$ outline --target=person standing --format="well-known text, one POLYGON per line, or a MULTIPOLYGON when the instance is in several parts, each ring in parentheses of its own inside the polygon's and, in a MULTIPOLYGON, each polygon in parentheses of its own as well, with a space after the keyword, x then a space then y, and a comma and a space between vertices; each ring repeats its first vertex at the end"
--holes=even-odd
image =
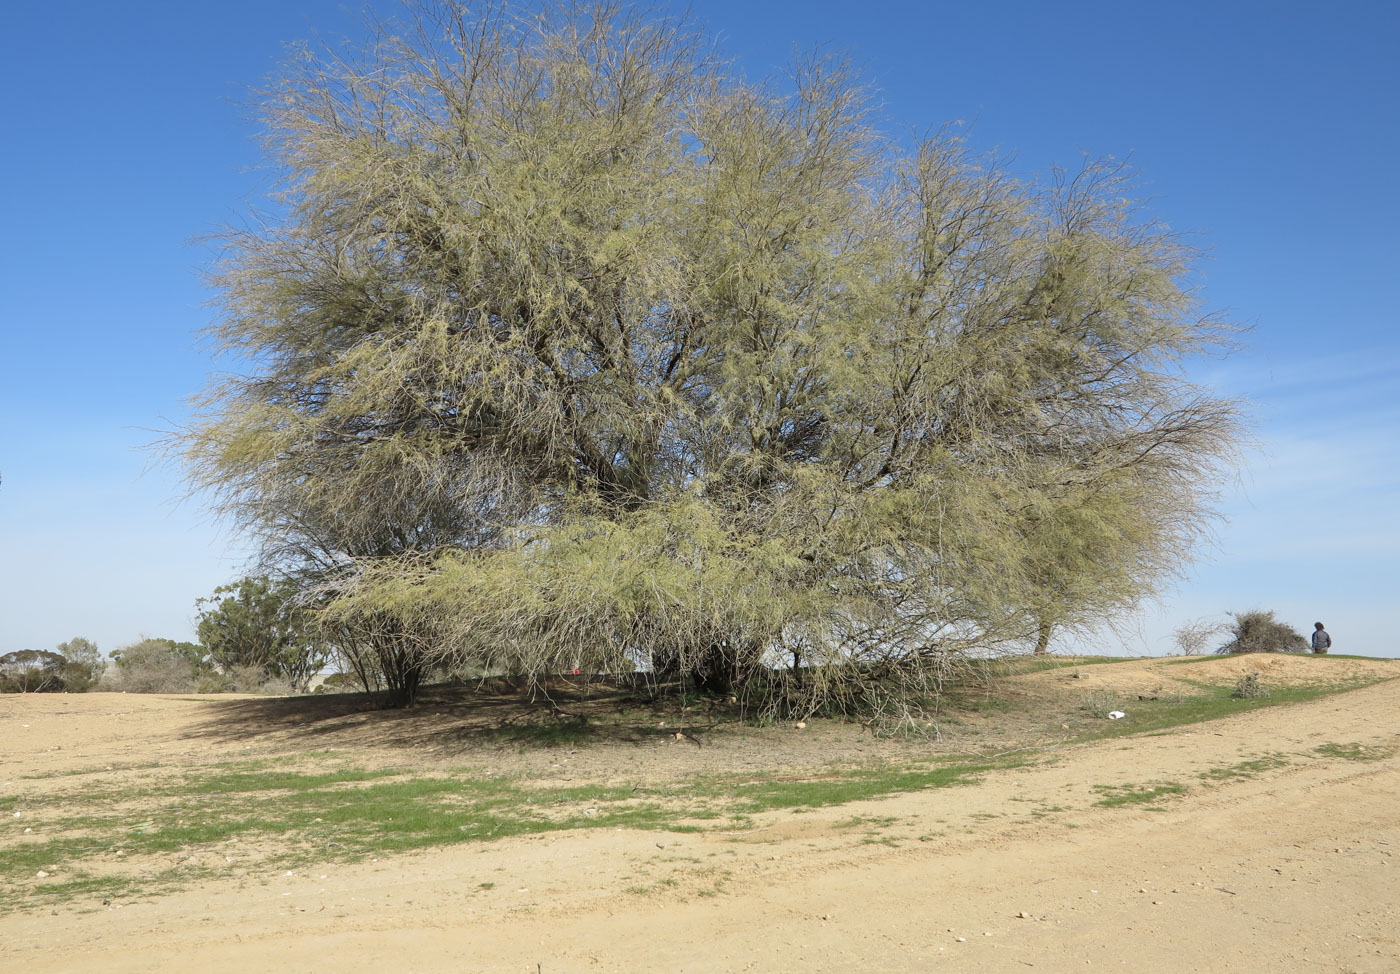
POLYGON ((1331 645, 1331 639, 1322 622, 1315 622, 1315 629, 1311 637, 1311 644, 1313 653, 1318 654, 1326 654, 1331 645))

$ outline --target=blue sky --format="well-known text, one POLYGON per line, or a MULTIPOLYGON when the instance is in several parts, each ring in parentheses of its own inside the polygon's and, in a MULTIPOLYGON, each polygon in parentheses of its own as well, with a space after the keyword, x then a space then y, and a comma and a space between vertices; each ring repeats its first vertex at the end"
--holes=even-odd
MULTIPOLYGON (((1385 2, 1020 2, 940 3, 693 0, 689 8, 741 71, 761 76, 811 46, 847 51, 879 87, 888 130, 897 133, 968 120, 974 145, 1009 153, 1025 175, 1078 165, 1084 155, 1130 157, 1152 214, 1208 251, 1200 266, 1203 304, 1251 328, 1246 349, 1199 367, 1197 379, 1251 403, 1255 441, 1220 505, 1225 520, 1187 579, 1164 593, 1161 603, 1094 641, 1098 651, 1168 653, 1170 631, 1186 619, 1268 607, 1301 630, 1326 620, 1339 652, 1400 656, 1394 624, 1400 571, 1400 331, 1397 326, 1400 124, 1400 6, 1385 2)), ((270 184, 255 141, 250 90, 273 72, 289 41, 361 35, 362 6, 326 0, 243 0, 240 4, 135 0, 122 5, 55 1, 11 10, 0 46, 0 96, 7 128, 0 169, 9 199, 0 259, 0 653, 87 635, 108 651, 145 635, 192 637, 195 599, 241 574, 249 551, 210 519, 198 498, 184 499, 180 473, 141 448, 182 418, 212 365, 197 333, 212 317, 200 272, 210 254, 195 240, 248 211, 270 184)))

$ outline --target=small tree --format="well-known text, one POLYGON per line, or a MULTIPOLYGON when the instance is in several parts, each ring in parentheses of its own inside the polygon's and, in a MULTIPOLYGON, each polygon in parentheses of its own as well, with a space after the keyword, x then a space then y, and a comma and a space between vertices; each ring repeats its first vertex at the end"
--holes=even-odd
POLYGON ((1224 654, 1263 652, 1306 653, 1310 648, 1307 640, 1293 628, 1277 620, 1273 611, 1254 610, 1241 613, 1229 613, 1234 621, 1227 629, 1233 638, 1216 652, 1224 654))
POLYGON ((1174 631, 1173 639, 1182 655, 1189 656, 1201 655, 1224 633, 1232 628, 1229 623, 1212 622, 1208 619, 1197 619, 1184 624, 1174 631))
POLYGON ((82 664, 99 671, 104 664, 97 643, 82 637, 75 637, 56 646, 56 652, 65 657, 68 662, 82 664))
POLYGON ((106 662, 102 657, 96 643, 83 637, 75 637, 58 645, 55 650, 68 661, 63 669, 63 680, 68 691, 81 692, 90 689, 99 681, 106 667, 106 662))
POLYGON ((304 692, 311 678, 329 658, 328 647, 315 628, 308 614, 295 600, 297 587, 288 580, 273 581, 266 577, 250 577, 233 584, 215 589, 213 597, 197 600, 200 616, 197 633, 212 662, 226 673, 240 667, 253 667, 270 677, 285 678, 293 691, 304 692))

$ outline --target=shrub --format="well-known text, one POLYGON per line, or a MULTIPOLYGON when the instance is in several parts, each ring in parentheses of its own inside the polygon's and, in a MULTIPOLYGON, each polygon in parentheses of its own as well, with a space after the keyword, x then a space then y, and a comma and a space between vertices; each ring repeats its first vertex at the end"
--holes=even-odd
POLYGON ((1231 615, 1234 621, 1228 629, 1232 639, 1216 652, 1223 654, 1265 652, 1307 653, 1310 648, 1307 640, 1293 628, 1275 619, 1274 612, 1255 610, 1231 615))
POLYGON ((1243 699, 1260 699, 1269 697, 1270 691, 1261 683, 1257 671, 1240 676, 1232 693, 1232 697, 1243 699))
POLYGON ((1116 691, 1107 690, 1103 691, 1092 691, 1084 695, 1083 708, 1096 718, 1106 719, 1110 713, 1118 710, 1119 696, 1116 691))
POLYGON ((229 666, 224 674, 227 684, 227 692, 255 694, 269 694, 278 695, 287 693, 290 687, 289 678, 272 674, 258 665, 245 664, 229 666))
MULTIPOLYGON (((102 656, 96 643, 85 638, 76 636, 57 645, 54 650, 66 659, 68 663, 86 669, 86 689, 96 684, 108 664, 102 656)), ((83 682, 84 678, 81 668, 72 671, 72 675, 77 682, 83 682)), ((79 688, 70 684, 69 689, 74 691, 79 688)))
POLYGON ((211 670, 198 676, 194 690, 200 694, 211 694, 233 692, 233 688, 226 675, 220 672, 211 670))
POLYGON ((168 693, 189 692, 195 690, 200 679, 209 674, 200 647, 189 643, 178 643, 172 640, 159 638, 147 638, 122 649, 113 654, 117 665, 104 674, 103 687, 127 692, 150 693, 168 693))

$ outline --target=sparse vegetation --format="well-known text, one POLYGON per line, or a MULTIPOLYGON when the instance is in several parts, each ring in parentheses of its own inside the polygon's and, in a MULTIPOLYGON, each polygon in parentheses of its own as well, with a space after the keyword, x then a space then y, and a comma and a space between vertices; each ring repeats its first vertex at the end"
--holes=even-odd
POLYGON ((1333 757, 1353 761, 1368 762, 1382 760, 1393 755, 1397 749, 1393 747, 1383 747, 1367 746, 1355 743, 1341 744, 1329 743, 1315 747, 1315 753, 1325 757, 1333 757))
POLYGON ((1213 768, 1201 773, 1200 777, 1204 780, 1212 782, 1222 782, 1250 778, 1262 773, 1288 764, 1288 760, 1278 754, 1247 760, 1227 767, 1213 768))
MULTIPOLYGON (((1226 717, 1248 710, 1305 702, 1323 696, 1358 688, 1372 681, 1361 679, 1273 687, 1269 696, 1260 698, 1238 698, 1233 695, 1233 684, 1222 685, 1204 680, 1186 681, 1195 686, 1197 693, 1172 695, 1162 699, 1135 701, 1131 706, 1130 720, 1116 721, 1096 721, 1078 734, 1080 740, 1120 737, 1143 733, 1153 733, 1189 724, 1226 717)), ((1216 659, 1205 657, 1178 661, 1182 665, 1211 665, 1216 659)))
POLYGON ((1173 633, 1173 638, 1182 655, 1195 656, 1206 652, 1231 626, 1226 622, 1213 622, 1207 619, 1197 619, 1184 624, 1173 633))
POLYGON ((900 792, 965 784, 990 769, 1013 767, 1026 759, 1012 756, 993 760, 933 762, 919 767, 858 766, 810 779, 781 774, 702 778, 664 787, 600 786, 546 787, 511 778, 484 778, 455 773, 426 777, 395 769, 364 770, 352 767, 313 772, 271 770, 266 762, 245 762, 130 789, 112 789, 85 781, 80 789, 28 801, 30 811, 44 811, 49 838, 0 848, 0 875, 19 876, 56 866, 49 881, 29 885, 16 907, 80 896, 115 895, 150 886, 134 873, 159 872, 158 886, 203 878, 209 869, 184 862, 253 838, 258 844, 239 844, 237 874, 252 868, 291 868, 309 861, 352 861, 387 853, 551 831, 619 827, 679 832, 740 827, 766 811, 825 807, 900 792))

